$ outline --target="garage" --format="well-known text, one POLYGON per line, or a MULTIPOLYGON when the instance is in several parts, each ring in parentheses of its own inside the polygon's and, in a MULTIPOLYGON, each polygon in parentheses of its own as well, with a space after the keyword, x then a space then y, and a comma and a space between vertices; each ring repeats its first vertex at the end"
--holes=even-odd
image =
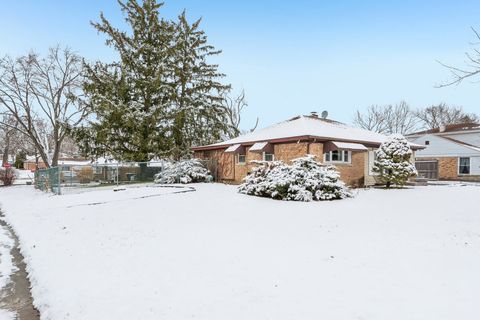
POLYGON ((415 162, 415 166, 418 172, 418 176, 421 177, 431 180, 438 180, 438 161, 434 160, 430 160, 428 161, 417 161, 415 162))

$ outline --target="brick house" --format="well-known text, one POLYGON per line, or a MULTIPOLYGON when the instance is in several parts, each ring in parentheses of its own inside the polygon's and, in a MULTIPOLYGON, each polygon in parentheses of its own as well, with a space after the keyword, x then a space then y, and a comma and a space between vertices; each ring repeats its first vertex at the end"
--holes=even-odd
MULTIPOLYGON (((335 165, 340 173, 342 180, 351 186, 368 186, 376 183, 375 175, 372 171, 374 159, 374 152, 386 138, 385 135, 358 128, 351 127, 339 122, 318 117, 315 112, 307 116, 298 116, 288 120, 257 131, 252 132, 230 140, 206 146, 193 147, 194 157, 201 159, 213 159, 218 163, 217 172, 217 180, 229 183, 239 183, 255 165, 251 160, 262 160, 266 161, 281 160, 287 163, 296 158, 311 154, 316 156, 317 161, 335 165)), ((412 144, 412 148, 424 148, 412 144)))
POLYGON ((442 127, 410 134, 407 138, 413 143, 425 146, 426 149, 416 152, 415 163, 419 174, 429 179, 436 180, 449 180, 480 181, 480 124, 476 123, 467 123, 463 124, 447 125, 442 127))

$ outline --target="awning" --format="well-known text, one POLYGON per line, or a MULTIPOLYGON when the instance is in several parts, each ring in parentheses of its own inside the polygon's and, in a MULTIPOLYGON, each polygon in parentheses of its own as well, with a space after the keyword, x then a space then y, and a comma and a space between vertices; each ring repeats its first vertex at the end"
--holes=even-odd
POLYGON ((245 147, 244 147, 240 144, 236 144, 229 146, 225 151, 225 153, 242 153, 242 150, 244 154, 245 147))
POLYGON ((342 150, 364 151, 368 151, 368 148, 362 144, 356 143, 341 142, 335 141, 331 141, 324 144, 324 152, 332 151, 341 149, 342 150))
POLYGON ((333 141, 332 143, 340 149, 351 150, 366 151, 369 149, 363 145, 364 144, 354 143, 350 143, 333 141))
POLYGON ((254 152, 262 152, 273 153, 273 145, 272 145, 268 142, 258 142, 253 145, 253 146, 249 148, 249 151, 254 152))

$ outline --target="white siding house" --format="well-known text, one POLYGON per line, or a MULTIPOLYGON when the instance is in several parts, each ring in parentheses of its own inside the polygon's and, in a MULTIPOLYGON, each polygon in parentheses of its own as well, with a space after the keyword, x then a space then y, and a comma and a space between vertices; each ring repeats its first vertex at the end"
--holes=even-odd
POLYGON ((410 135, 408 137, 411 142, 425 146, 425 149, 417 151, 415 157, 416 164, 419 174, 431 179, 459 180, 480 181, 480 125, 476 124, 472 124, 467 127, 445 127, 441 129, 435 129, 410 135))

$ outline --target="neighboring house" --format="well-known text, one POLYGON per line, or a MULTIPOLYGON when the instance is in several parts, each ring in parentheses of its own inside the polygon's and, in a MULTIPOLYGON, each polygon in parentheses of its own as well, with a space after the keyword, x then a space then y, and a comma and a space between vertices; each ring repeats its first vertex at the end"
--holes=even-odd
MULTIPOLYGON (((211 145, 194 147, 194 157, 201 159, 212 159, 218 162, 217 179, 224 182, 239 183, 255 165, 251 160, 262 160, 266 161, 281 160, 287 163, 296 158, 311 154, 316 156, 317 161, 335 165, 340 173, 343 181, 352 186, 361 186, 372 185, 376 183, 375 175, 372 171, 374 159, 374 152, 387 137, 381 134, 358 128, 351 127, 336 121, 317 117, 316 112, 308 116, 298 116, 291 119, 254 132, 249 133, 233 139, 211 145)), ((424 148, 411 144, 413 149, 424 148)))
POLYGON ((450 180, 480 181, 480 124, 474 123, 447 125, 439 128, 418 132, 411 134, 407 137, 413 143, 426 146, 425 150, 417 151, 415 159, 417 169, 421 175, 429 179, 450 180))
POLYGON ((46 168, 46 166, 44 162, 40 159, 37 160, 35 156, 27 156, 26 160, 23 161, 23 169, 33 171, 37 169, 37 165, 38 167, 38 169, 42 169, 46 168))

